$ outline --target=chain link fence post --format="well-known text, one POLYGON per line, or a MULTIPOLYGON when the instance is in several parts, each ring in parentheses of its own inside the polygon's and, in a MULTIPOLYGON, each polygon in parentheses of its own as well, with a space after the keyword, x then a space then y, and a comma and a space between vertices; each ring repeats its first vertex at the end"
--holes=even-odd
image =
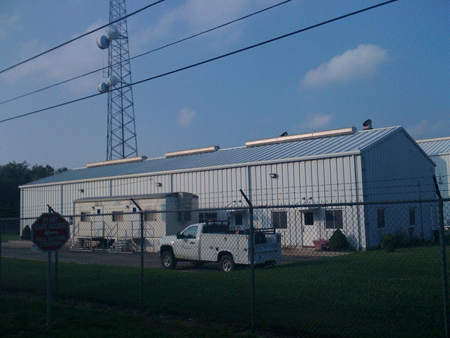
POLYGON ((0 291, 2 288, 2 223, 0 220, 0 291))
POLYGON ((139 208, 140 210, 140 238, 141 236, 140 246, 141 254, 140 259, 141 257, 140 266, 141 273, 140 278, 140 288, 141 308, 141 312, 143 312, 144 308, 144 243, 145 245, 144 240, 145 240, 144 235, 144 212, 143 210, 139 208))
POLYGON ((445 243, 444 220, 444 214, 443 201, 441 197, 438 201, 439 223, 439 236, 440 242, 441 264, 442 272, 443 290, 444 312, 445 333, 447 338, 450 338, 450 331, 449 327, 450 323, 449 312, 449 307, 448 284, 447 273, 446 252, 445 243))
POLYGON ((140 300, 141 312, 143 312, 144 308, 144 243, 144 212, 143 210, 132 197, 131 200, 136 206, 139 209, 140 213, 140 300))
POLYGON ((256 299, 255 292, 255 242, 254 227, 253 210, 253 206, 251 202, 242 190, 241 188, 240 191, 249 206, 250 234, 250 251, 251 273, 251 321, 252 331, 254 332, 256 328, 256 318, 255 301, 256 299))

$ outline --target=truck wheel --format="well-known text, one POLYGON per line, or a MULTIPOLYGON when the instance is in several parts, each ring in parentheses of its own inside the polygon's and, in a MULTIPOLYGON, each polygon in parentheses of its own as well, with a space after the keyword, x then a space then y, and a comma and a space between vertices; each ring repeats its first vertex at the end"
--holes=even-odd
POLYGON ((176 266, 177 262, 175 258, 173 253, 170 251, 166 251, 162 253, 161 257, 161 261, 163 268, 168 269, 174 269, 176 266))
POLYGON ((223 256, 222 256, 219 262, 219 264, 221 271, 228 272, 235 270, 235 264, 233 259, 231 255, 227 254, 223 256))

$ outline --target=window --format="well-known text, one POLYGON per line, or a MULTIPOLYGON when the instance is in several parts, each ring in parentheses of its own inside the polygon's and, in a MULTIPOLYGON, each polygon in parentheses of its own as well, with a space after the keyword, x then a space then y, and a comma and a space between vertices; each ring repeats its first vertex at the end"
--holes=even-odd
POLYGON ((191 211, 183 211, 183 221, 190 221, 191 219, 191 211))
POLYGON ((272 212, 272 220, 273 228, 278 229, 286 229, 287 227, 287 212, 285 211, 279 211, 275 212, 276 211, 272 212))
POLYGON ((377 209, 377 216, 378 228, 385 228, 385 209, 377 209))
POLYGON ((217 213, 200 213, 199 216, 199 222, 201 223, 209 221, 216 221, 217 219, 217 213))
POLYGON ((157 219, 157 215, 155 211, 151 211, 151 210, 149 211, 145 211, 144 214, 144 221, 156 221, 157 219))
POLYGON ((187 210, 183 211, 178 212, 178 220, 179 222, 190 221, 191 219, 191 211, 187 210))
POLYGON ((243 214, 241 213, 236 213, 235 216, 235 226, 242 226, 243 224, 243 214))
POLYGON ((343 229, 343 221, 342 210, 326 210, 326 229, 343 229))
POLYGON ((314 225, 314 216, 313 212, 305 212, 303 213, 304 215, 304 224, 307 225, 314 225))
POLYGON ((415 226, 416 222, 415 215, 415 208, 410 208, 409 210, 409 214, 410 226, 415 226))
POLYGON ((112 214, 112 221, 115 222, 119 222, 123 221, 123 213, 119 211, 113 211, 112 214))
POLYGON ((80 221, 83 222, 88 222, 89 220, 89 215, 88 217, 89 213, 87 212, 81 212, 81 213, 80 221))
POLYGON ((182 234, 184 239, 185 238, 196 238, 198 226, 192 226, 190 227, 188 227, 182 234))

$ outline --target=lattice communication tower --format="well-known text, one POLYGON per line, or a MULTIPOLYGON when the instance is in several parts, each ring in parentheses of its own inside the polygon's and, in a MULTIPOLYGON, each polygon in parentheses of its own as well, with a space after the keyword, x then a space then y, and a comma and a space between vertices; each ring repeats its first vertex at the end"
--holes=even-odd
POLYGON ((102 49, 108 48, 108 64, 107 75, 108 79, 107 83, 101 83, 98 88, 100 92, 108 92, 107 117, 107 156, 106 160, 121 159, 131 157, 138 156, 133 97, 130 61, 128 40, 127 23, 126 19, 115 21, 126 16, 126 7, 125 0, 110 0, 109 18, 109 22, 112 23, 106 30, 106 35, 100 36, 97 40, 97 45, 102 49))

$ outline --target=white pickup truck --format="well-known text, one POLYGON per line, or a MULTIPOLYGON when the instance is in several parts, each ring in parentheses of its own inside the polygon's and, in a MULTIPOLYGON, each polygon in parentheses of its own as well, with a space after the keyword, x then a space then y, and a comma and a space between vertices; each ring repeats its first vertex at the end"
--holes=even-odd
MULTIPOLYGON (((162 266, 167 269, 174 269, 178 261, 189 261, 196 265, 201 265, 205 263, 218 262, 221 270, 227 272, 233 271, 236 265, 247 265, 251 264, 250 246, 250 235, 249 231, 237 231, 229 230, 227 224, 207 223, 198 223, 189 226, 175 236, 166 236, 160 239, 160 254, 162 266)), ((281 259, 281 239, 280 234, 273 232, 269 233, 261 230, 255 230, 255 245, 254 260, 255 264, 272 264, 281 259)))

